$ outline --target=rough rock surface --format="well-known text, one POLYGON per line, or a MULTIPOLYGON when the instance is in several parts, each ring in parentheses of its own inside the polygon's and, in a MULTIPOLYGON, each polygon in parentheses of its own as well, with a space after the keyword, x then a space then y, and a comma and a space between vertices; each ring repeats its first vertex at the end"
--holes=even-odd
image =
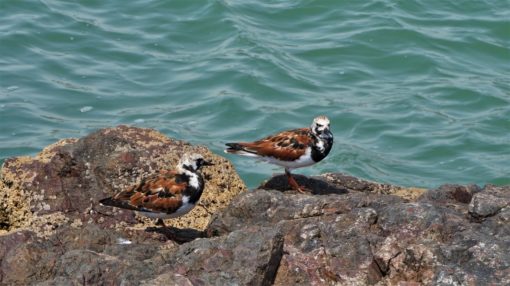
MULTIPOLYGON (((284 236, 283 255, 274 281, 276 285, 510 285, 510 216, 510 186, 498 187, 489 185, 482 189, 476 186, 445 185, 436 190, 429 190, 413 200, 389 194, 393 192, 400 194, 403 188, 372 183, 340 174, 329 174, 313 179, 307 179, 298 176, 297 180, 317 194, 308 196, 295 193, 261 189, 238 196, 227 209, 216 216, 208 228, 209 234, 222 235, 248 227, 273 228, 279 230, 284 236)), ((281 175, 262 185, 281 188, 285 179, 281 175)))
POLYGON ((139 222, 140 226, 153 225, 154 221, 141 217, 136 217, 134 212, 99 206, 97 202, 101 199, 111 195, 137 182, 142 177, 161 169, 173 169, 181 155, 186 152, 199 152, 217 165, 204 168, 203 173, 206 179, 206 187, 198 206, 187 216, 178 219, 166 221, 169 225, 202 229, 206 227, 212 213, 226 206, 232 197, 246 189, 233 167, 227 160, 210 152, 205 146, 194 146, 181 141, 170 139, 153 130, 122 126, 114 128, 102 129, 79 140, 75 139, 63 140, 46 148, 34 158, 22 157, 9 159, 4 162, 1 172, 0 199, 0 227, 5 230, 21 228, 38 228, 38 233, 50 234, 57 227, 67 224, 79 225, 90 222, 103 223, 108 220, 122 227, 127 223, 139 222))
POLYGON ((166 138, 155 131, 122 126, 115 128, 102 130, 78 140, 65 140, 47 148, 35 158, 17 158, 6 161, 1 171, 0 190, 0 227, 4 232, 0 237, 0 285, 309 285, 510 285, 510 187, 445 185, 435 190, 408 188, 370 182, 340 174, 327 174, 312 178, 296 175, 298 182, 311 190, 311 194, 301 194, 289 190, 284 176, 275 176, 258 189, 247 192, 228 161, 211 153, 206 149, 166 138), (97 200, 136 181, 140 175, 176 163, 178 154, 191 150, 200 152, 218 164, 206 172, 208 185, 203 202, 198 212, 189 214, 171 228, 164 229, 127 211, 122 212, 96 205, 97 200))

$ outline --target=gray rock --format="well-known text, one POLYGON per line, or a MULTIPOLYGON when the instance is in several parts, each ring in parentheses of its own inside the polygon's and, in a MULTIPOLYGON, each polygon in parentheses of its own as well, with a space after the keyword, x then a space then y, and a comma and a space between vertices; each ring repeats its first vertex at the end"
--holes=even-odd
MULTIPOLYGON (((174 272, 185 277, 194 285, 270 285, 273 281, 283 253, 283 236, 277 229, 271 228, 248 227, 241 230, 234 231, 224 236, 208 239, 199 239, 181 246, 178 250, 163 259, 169 263, 159 269, 162 273, 174 272)), ((169 279, 167 283, 173 283, 169 279)))
POLYGON ((475 218, 484 218, 495 215, 501 210, 506 207, 510 205, 510 190, 498 187, 492 186, 487 186, 483 192, 478 193, 474 195, 469 205, 469 214, 475 218))
POLYGON ((459 203, 468 204, 471 200, 474 194, 481 191, 480 187, 476 185, 470 185, 466 186, 458 185, 447 184, 441 186, 437 189, 429 191, 422 196, 419 200, 425 200, 432 201, 436 203, 447 204, 457 204, 459 203))
MULTIPOLYGON (((372 191, 360 192, 349 189, 347 193, 309 196, 288 192, 258 190, 240 195, 231 203, 230 207, 213 219, 207 231, 211 234, 223 234, 244 229, 248 225, 252 227, 278 227, 284 235, 284 250, 275 280, 276 285, 344 284, 349 285, 364 285, 368 284, 389 285, 403 284, 416 285, 461 285, 470 284, 483 285, 490 284, 503 285, 510 282, 510 255, 502 249, 510 249, 510 229, 504 223, 504 218, 487 219, 481 222, 471 220, 468 215, 467 197, 458 192, 481 194, 494 193, 494 189, 456 186, 446 190, 447 194, 426 194, 415 202, 390 195, 377 194, 372 191)), ((510 193, 498 189, 498 195, 503 196, 510 193)), ((313 186, 314 182, 309 182, 307 186, 313 186)), ((333 185, 339 182, 325 182, 333 185)))

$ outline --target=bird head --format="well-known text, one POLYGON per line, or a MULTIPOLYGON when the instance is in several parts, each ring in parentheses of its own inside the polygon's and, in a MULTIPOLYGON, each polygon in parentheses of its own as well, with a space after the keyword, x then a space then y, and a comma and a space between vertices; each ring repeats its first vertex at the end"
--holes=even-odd
POLYGON ((178 166, 179 169, 183 169, 194 172, 198 171, 203 166, 209 166, 214 165, 212 162, 205 160, 203 156, 201 154, 195 153, 190 154, 186 153, 180 160, 178 166))
POLYGON ((322 139, 329 139, 333 138, 333 135, 330 130, 330 123, 329 119, 325 116, 319 116, 315 118, 314 118, 313 122, 311 126, 311 130, 313 134, 322 139))

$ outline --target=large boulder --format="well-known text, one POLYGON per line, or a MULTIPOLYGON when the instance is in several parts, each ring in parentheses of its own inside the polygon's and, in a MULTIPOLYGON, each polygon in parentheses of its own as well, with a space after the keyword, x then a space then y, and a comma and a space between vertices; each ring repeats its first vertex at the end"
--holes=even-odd
MULTIPOLYGON (((207 230, 210 235, 223 235, 250 227, 258 227, 262 230, 268 227, 279 230, 284 235, 283 254, 274 281, 276 285, 459 285, 510 285, 510 279, 510 236, 510 186, 498 187, 489 185, 482 189, 475 186, 446 185, 434 190, 424 192, 411 188, 408 195, 401 194, 405 188, 374 183, 339 174, 328 174, 315 178, 298 177, 298 181, 312 190, 317 195, 304 195, 295 193, 261 189, 239 195, 230 206, 214 218, 207 230), (423 192, 421 196, 409 197, 412 192, 423 192), (312 189, 319 185, 321 189, 312 189)), ((279 176, 262 185, 283 188, 284 176, 279 176)))
POLYGON ((151 174, 161 169, 173 169, 181 156, 187 152, 198 152, 214 162, 215 166, 204 168, 203 173, 206 179, 206 187, 198 206, 187 216, 167 221, 168 225, 202 230, 206 227, 212 214, 227 205, 233 196, 247 189, 230 162, 223 158, 214 154, 204 146, 193 146, 185 142, 168 138, 155 130, 123 126, 113 128, 103 129, 80 139, 66 139, 48 147, 35 157, 22 157, 6 159, 1 170, 0 197, 0 227, 4 230, 12 230, 20 228, 34 229, 39 235, 49 235, 58 227, 69 224, 78 225, 94 223, 124 228, 128 222, 131 226, 140 227, 153 225, 154 221, 136 215, 135 212, 99 206, 97 202, 102 199, 126 188, 140 180, 142 176, 151 174))

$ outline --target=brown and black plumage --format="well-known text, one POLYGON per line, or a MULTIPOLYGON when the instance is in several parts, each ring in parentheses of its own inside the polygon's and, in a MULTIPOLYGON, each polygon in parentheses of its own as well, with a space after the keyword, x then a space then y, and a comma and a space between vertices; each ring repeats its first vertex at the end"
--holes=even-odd
POLYGON ((324 116, 319 116, 314 119, 310 128, 303 128, 284 131, 253 142, 226 143, 228 147, 224 152, 250 157, 258 158, 285 168, 285 172, 292 188, 302 192, 302 189, 293 178, 290 172, 293 169, 312 165, 324 159, 330 152, 333 142, 333 136, 330 130, 330 122, 328 118, 324 116))
POLYGON ((143 179, 138 183, 119 193, 111 197, 100 200, 101 205, 111 206, 137 211, 148 217, 162 219, 179 217, 189 212, 196 204, 200 198, 204 188, 205 183, 199 170, 203 166, 213 165, 210 162, 205 160, 201 154, 193 154, 191 155, 184 155, 179 162, 176 170, 164 170, 143 179))

